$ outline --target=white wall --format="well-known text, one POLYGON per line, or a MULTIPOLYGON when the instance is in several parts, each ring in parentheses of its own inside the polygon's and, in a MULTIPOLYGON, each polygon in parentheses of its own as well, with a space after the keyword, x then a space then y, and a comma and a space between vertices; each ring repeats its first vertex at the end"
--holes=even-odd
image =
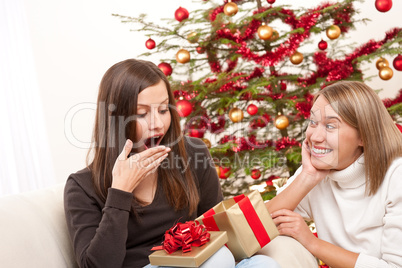
MULTIPOLYGON (((147 51, 144 44, 147 38, 143 33, 129 32, 130 25, 123 24, 116 18, 111 16, 112 13, 133 16, 143 13, 149 14, 149 19, 156 22, 161 18, 173 17, 176 9, 181 5, 190 11, 196 7, 190 0, 157 0, 151 1, 127 0, 24 0, 30 29, 39 85, 44 106, 45 114, 57 179, 61 182, 65 180, 69 174, 84 167, 87 149, 77 147, 77 141, 88 143, 91 136, 94 112, 91 108, 96 101, 98 85, 103 74, 111 65, 123 59, 136 57, 140 54, 147 51), (77 104, 88 108, 73 115, 71 131, 75 136, 75 142, 69 141, 65 133, 65 115, 72 115, 71 109, 77 108, 77 104)), ((355 25, 358 30, 350 33, 351 38, 348 43, 354 41, 360 44, 367 41, 371 38, 382 39, 386 30, 398 26, 397 21, 401 21, 402 1, 395 0, 392 9, 386 13, 379 13, 374 6, 374 0, 366 0, 364 4, 358 3, 357 7, 362 11, 360 17, 369 18, 373 21, 365 25, 361 24, 355 25)), ((394 77, 389 81, 383 81, 378 77, 368 84, 376 89, 385 88, 380 97, 394 97, 401 87, 402 73, 394 71, 394 77)), ((298 4, 307 7, 314 7, 322 2, 315 0, 296 1, 286 0, 277 0, 276 4, 298 4)), ((363 67, 368 69, 364 75, 376 75, 375 62, 363 67)), ((146 58, 158 64, 158 57, 146 58)), ((394 58, 387 58, 391 64, 394 58)), ((154 37, 155 41, 160 41, 159 37, 154 37)), ((169 55, 161 55, 166 59, 169 55)))

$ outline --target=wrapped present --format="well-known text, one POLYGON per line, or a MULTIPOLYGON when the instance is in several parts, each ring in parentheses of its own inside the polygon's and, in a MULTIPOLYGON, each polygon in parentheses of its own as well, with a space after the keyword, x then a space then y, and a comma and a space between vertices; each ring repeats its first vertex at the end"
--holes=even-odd
POLYGON ((184 223, 179 223, 170 229, 166 231, 164 241, 162 246, 152 248, 152 250, 158 250, 150 255, 149 254, 150 265, 183 267, 198 267, 223 246, 228 240, 226 232, 222 231, 216 231, 208 232, 203 225, 199 225, 197 222, 188 222, 184 223))
POLYGON ((229 239, 226 245, 230 250, 237 261, 251 256, 267 244, 273 239, 279 235, 279 233, 258 191, 254 191, 244 195, 240 195, 230 199, 222 201, 195 220, 206 226, 209 231, 226 231, 229 239))

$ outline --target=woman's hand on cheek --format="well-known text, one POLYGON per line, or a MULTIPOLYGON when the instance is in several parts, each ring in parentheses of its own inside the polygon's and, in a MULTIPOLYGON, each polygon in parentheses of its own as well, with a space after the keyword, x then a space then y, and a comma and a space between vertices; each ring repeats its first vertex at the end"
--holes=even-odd
POLYGON ((161 163, 168 155, 170 148, 163 146, 159 146, 149 149, 137 154, 128 157, 132 149, 133 144, 131 140, 127 140, 125 145, 121 153, 118 158, 117 158, 112 171, 112 178, 113 178, 111 187, 114 188, 129 192, 133 192, 134 190, 147 175, 155 172, 161 163))
POLYGON ((311 161, 311 150, 308 142, 307 139, 305 139, 302 144, 302 162, 303 166, 308 166, 306 167, 312 166, 311 161))
POLYGON ((302 147, 302 164, 303 168, 302 172, 310 177, 314 178, 314 180, 320 181, 325 178, 328 174, 330 170, 320 170, 315 168, 312 163, 311 158, 311 149, 308 143, 307 139, 306 138, 303 142, 302 147))
POLYGON ((287 209, 282 209, 272 213, 271 215, 274 222, 275 223, 280 234, 292 237, 300 242, 301 244, 305 246, 314 242, 316 238, 304 220, 299 214, 287 209))

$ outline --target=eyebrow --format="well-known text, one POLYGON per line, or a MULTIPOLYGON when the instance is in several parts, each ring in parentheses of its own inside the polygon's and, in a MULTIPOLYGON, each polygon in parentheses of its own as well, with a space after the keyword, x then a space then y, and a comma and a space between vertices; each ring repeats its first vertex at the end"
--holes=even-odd
MULTIPOLYGON (((341 124, 341 119, 337 116, 326 116, 325 118, 326 120, 335 119, 339 121, 341 124)), ((314 113, 311 109, 310 112, 310 113, 314 115, 314 113)))
MULTIPOLYGON (((150 107, 152 105, 154 104, 149 105, 147 104, 143 104, 137 103, 137 106, 143 106, 150 107)), ((169 97, 168 97, 159 104, 162 104, 169 100, 169 97)))
POLYGON ((339 117, 335 116, 330 116, 325 118, 328 120, 333 119, 334 119, 338 120, 341 124, 341 121, 339 117))

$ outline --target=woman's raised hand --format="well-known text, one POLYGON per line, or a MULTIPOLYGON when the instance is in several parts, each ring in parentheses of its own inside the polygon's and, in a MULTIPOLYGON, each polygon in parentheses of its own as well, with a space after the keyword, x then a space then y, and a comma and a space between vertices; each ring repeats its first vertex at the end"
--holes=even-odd
POLYGON ((133 145, 132 140, 127 140, 125 145, 121 153, 117 158, 112 171, 112 175, 113 179, 111 187, 121 190, 129 192, 133 192, 134 190, 147 175, 155 172, 163 160, 168 156, 168 152, 170 151, 170 147, 160 146, 154 147, 137 154, 128 157, 132 149, 133 145))
POLYGON ((330 170, 321 170, 314 167, 311 160, 311 150, 308 143, 307 139, 306 138, 303 142, 302 147, 302 164, 303 168, 302 173, 303 173, 311 178, 312 178, 318 182, 325 178, 328 174, 330 170))

